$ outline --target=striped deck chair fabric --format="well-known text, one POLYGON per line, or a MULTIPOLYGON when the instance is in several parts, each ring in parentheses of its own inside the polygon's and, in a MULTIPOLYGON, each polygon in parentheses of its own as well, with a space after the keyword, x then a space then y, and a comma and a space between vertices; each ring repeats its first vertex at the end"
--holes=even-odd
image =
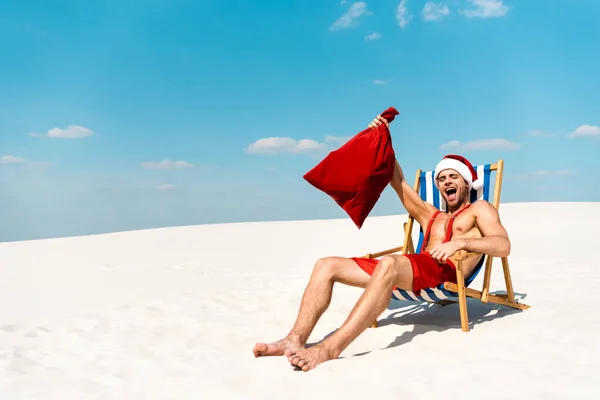
MULTIPOLYGON (((404 301, 437 302, 447 300, 458 301, 458 294, 445 289, 443 284, 438 286, 421 290, 419 297, 412 291, 408 291, 396 289, 392 294, 392 300, 404 301)), ((419 192, 421 198, 442 211, 446 211, 446 205, 439 191, 434 184, 433 176, 435 171, 425 171, 420 173, 419 192)), ((470 197, 471 204, 480 199, 490 201, 490 188, 492 180, 490 179, 491 171, 491 164, 473 166, 475 167, 478 176, 484 176, 484 182, 483 187, 478 190, 471 190, 470 197)), ((487 257, 485 254, 480 260, 470 277, 466 277, 465 283, 465 287, 468 287, 476 277, 484 264, 487 257)), ((415 251, 419 253, 424 237, 423 227, 420 227, 418 243, 415 251)))

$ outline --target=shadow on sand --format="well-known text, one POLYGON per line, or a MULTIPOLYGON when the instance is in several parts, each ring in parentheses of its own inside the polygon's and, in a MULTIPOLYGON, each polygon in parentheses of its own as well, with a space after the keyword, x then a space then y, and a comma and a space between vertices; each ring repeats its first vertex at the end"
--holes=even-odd
MULTIPOLYGON (((382 327, 390 325, 397 325, 401 326, 414 325, 412 331, 405 331, 384 349, 397 347, 410 342, 418 335, 433 331, 440 332, 451 329, 461 329, 459 309, 458 303, 445 305, 441 305, 429 303, 408 303, 398 311, 391 313, 385 318, 378 321, 378 326, 382 327)), ((483 303, 477 299, 467 298, 467 308, 469 324, 469 329, 473 330, 478 325, 523 311, 517 309, 490 303, 483 303)), ((305 347, 317 345, 333 334, 336 329, 317 342, 309 344, 305 347)), ((366 355, 378 350, 374 350, 340 358, 346 358, 366 355)), ((515 293, 515 299, 521 301, 526 298, 527 294, 515 293)), ((506 294, 506 291, 496 291, 489 294, 506 294)), ((397 302, 393 304, 404 304, 397 302)))

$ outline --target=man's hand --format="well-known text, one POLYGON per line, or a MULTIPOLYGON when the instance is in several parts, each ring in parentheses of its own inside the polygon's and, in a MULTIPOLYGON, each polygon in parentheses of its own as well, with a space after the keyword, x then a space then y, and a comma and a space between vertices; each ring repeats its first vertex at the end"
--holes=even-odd
POLYGON ((463 241, 460 239, 456 239, 439 245, 434 248, 429 252, 432 257, 439 263, 446 263, 449 257, 458 251, 463 250, 463 241))
POLYGON ((375 128, 379 126, 383 123, 385 123, 389 128, 389 124, 388 121, 384 118, 380 116, 382 115, 377 115, 377 116, 369 125, 370 128, 375 128))

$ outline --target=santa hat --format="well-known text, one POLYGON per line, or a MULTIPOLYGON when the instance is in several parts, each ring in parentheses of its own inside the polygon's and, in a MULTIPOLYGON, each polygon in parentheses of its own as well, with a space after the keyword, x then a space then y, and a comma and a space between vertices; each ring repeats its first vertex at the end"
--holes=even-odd
POLYGON ((483 180, 478 178, 477 173, 471 163, 465 157, 450 154, 445 156, 436 166, 434 176, 434 183, 439 190, 437 178, 441 171, 448 169, 452 169, 458 172, 467 182, 469 186, 469 189, 479 190, 483 185, 483 180))

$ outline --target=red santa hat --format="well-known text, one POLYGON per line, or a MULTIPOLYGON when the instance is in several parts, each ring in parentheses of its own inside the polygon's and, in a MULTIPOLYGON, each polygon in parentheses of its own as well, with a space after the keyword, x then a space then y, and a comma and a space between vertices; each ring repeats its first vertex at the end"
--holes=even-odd
POLYGON ((483 179, 478 178, 476 170, 468 160, 462 156, 449 154, 444 157, 436 166, 434 176, 434 184, 439 188, 437 178, 441 171, 448 169, 452 169, 456 171, 465 179, 469 186, 469 189, 479 190, 483 185, 483 179))

